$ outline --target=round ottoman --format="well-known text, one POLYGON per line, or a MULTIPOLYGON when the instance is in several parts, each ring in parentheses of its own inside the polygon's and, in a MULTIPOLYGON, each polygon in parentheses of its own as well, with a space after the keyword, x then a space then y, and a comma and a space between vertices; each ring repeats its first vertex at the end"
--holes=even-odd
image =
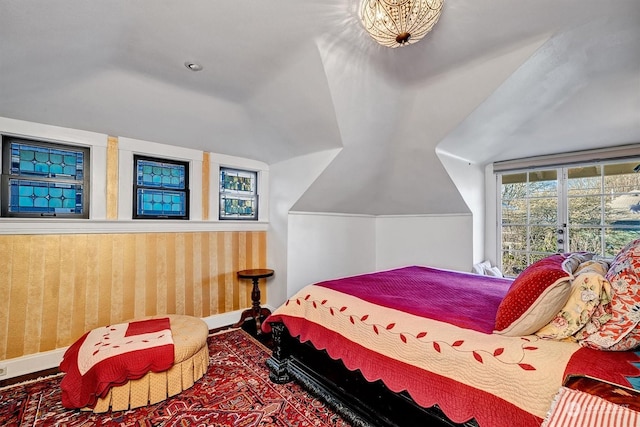
POLYGON ((174 347, 174 365, 169 369, 160 373, 149 372, 143 377, 135 380, 131 380, 121 386, 113 387, 105 397, 99 399, 92 411, 98 413, 131 409, 157 403, 177 394, 184 390, 189 388, 207 372, 209 357, 207 341, 208 333, 208 325, 201 319, 196 317, 181 315, 162 315, 146 317, 145 319, 164 317, 169 317, 174 347))

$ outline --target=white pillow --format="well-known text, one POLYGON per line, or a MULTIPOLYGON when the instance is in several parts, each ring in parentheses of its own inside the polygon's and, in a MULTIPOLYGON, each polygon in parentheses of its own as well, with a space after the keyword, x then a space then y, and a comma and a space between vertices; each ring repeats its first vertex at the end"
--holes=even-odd
POLYGON ((473 265, 473 272, 477 274, 483 275, 487 275, 486 270, 491 268, 491 263, 487 260, 484 261, 473 265))
POLYGON ((503 277, 503 275, 499 268, 495 266, 494 266, 487 269, 485 270, 486 274, 486 275, 496 277, 503 277))

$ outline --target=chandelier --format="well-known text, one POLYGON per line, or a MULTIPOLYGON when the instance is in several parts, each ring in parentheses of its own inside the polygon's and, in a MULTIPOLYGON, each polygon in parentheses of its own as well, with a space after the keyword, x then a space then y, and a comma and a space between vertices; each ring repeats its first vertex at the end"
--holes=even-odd
POLYGON ((384 46, 394 48, 418 42, 431 30, 438 20, 442 9, 444 0, 361 0, 360 11, 360 16, 365 29, 375 41, 384 46))

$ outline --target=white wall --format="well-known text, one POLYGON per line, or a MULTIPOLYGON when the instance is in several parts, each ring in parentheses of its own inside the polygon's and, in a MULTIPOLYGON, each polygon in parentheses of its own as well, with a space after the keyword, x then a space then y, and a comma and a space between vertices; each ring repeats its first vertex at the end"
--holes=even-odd
POLYGON ((334 158, 339 153, 340 149, 334 149, 299 157, 274 164, 270 168, 270 179, 269 230, 267 244, 268 264, 275 272, 274 276, 267 287, 266 304, 275 308, 287 299, 288 265, 288 233, 289 211, 293 205, 334 158))
POLYGON ((481 166, 456 157, 437 148, 436 151, 440 160, 454 183, 472 214, 473 218, 472 241, 470 244, 473 249, 473 263, 481 262, 489 256, 485 253, 485 233, 490 230, 485 227, 485 220, 486 212, 484 168, 481 166))
POLYGON ((465 271, 472 271, 472 236, 473 222, 471 214, 406 216, 381 216, 290 212, 288 231, 288 263, 287 298, 308 284, 324 280, 410 265, 427 265, 435 267, 465 271))
POLYGON ((454 214, 450 215, 394 216, 381 216, 376 219, 376 269, 382 270, 409 265, 423 265, 441 268, 465 271, 471 271, 473 256, 473 216, 469 214, 454 214))
POLYGON ((289 215, 288 237, 288 267, 287 298, 308 284, 323 280, 374 271, 376 267, 375 217, 367 215, 354 215, 292 212, 289 215))

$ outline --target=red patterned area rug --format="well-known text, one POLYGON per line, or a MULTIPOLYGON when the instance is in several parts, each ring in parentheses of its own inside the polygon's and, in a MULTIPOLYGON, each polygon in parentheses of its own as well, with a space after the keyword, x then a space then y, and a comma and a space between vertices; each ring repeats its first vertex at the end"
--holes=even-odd
POLYGON ((205 426, 223 427, 284 426, 349 427, 346 423, 321 402, 308 394, 295 383, 275 384, 270 381, 265 361, 271 355, 269 350, 243 330, 237 329, 208 337, 210 360, 208 372, 191 388, 161 403, 131 410, 101 414, 65 409, 61 404, 60 382, 63 374, 0 389, 0 425, 5 426, 205 426))

